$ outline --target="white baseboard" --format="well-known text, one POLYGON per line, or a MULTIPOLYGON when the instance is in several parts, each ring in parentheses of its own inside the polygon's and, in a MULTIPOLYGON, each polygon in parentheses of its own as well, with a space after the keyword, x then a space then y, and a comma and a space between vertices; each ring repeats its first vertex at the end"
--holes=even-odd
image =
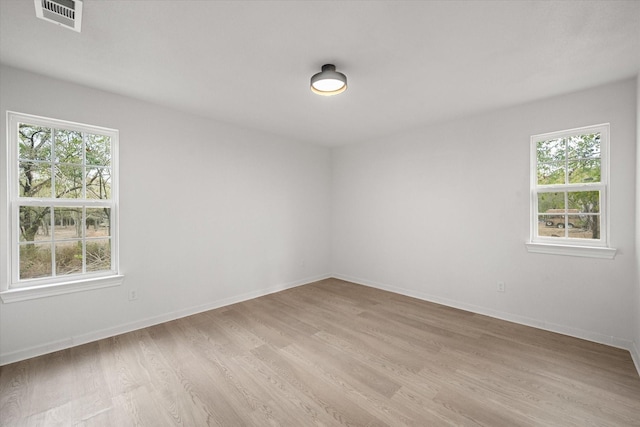
POLYGON ((8 353, 0 354, 0 366, 80 345, 144 328, 222 307, 304 285, 332 277, 330 274, 324 274, 274 286, 260 290, 254 291, 196 306, 130 322, 112 327, 83 334, 8 353))
POLYGON ((633 343, 632 348, 629 350, 639 375, 640 375, 640 343, 633 343))
POLYGON ((397 287, 369 280, 341 274, 334 274, 333 277, 354 283, 403 295, 487 316, 540 329, 558 333, 630 351, 630 353, 640 376, 640 353, 636 344, 632 341, 620 338, 558 324, 505 312, 495 310, 458 301, 440 297, 417 291, 397 287))
POLYGON ((263 289, 160 315, 143 319, 96 331, 4 354, 0 354, 0 366, 95 341, 196 314, 267 295, 333 277, 350 282, 452 307, 524 325, 530 326, 628 350, 640 376, 640 353, 639 344, 632 341, 621 339, 579 329, 551 323, 464 303, 419 292, 413 291, 368 280, 341 274, 324 274, 263 289))

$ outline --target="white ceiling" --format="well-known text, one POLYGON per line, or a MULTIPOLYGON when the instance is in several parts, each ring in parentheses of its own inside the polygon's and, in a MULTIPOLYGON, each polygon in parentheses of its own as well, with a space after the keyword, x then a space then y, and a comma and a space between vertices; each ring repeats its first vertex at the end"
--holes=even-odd
POLYGON ((0 0, 0 61, 5 64, 164 105, 211 118, 314 143, 337 145, 368 140, 436 122, 577 90, 637 75, 640 69, 640 1, 204 1, 127 1, 85 0, 81 34, 36 18, 32 0, 0 0), (334 63, 348 77, 349 89, 340 96, 317 97, 309 89, 309 79, 325 63, 334 63))

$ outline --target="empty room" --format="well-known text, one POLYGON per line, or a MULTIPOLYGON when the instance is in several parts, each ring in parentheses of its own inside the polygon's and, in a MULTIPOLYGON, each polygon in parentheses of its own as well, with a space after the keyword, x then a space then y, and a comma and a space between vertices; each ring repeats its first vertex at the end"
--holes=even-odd
POLYGON ((640 426, 640 1, 384 1, 0 0, 0 426, 640 426))

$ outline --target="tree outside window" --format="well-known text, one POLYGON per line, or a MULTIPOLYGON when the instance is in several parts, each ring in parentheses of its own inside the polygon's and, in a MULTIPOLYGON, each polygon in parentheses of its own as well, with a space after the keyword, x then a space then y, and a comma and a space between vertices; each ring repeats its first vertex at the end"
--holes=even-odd
POLYGON ((114 256, 114 215, 115 203, 113 191, 113 153, 117 138, 117 131, 14 113, 9 123, 13 133, 11 139, 14 162, 10 205, 13 213, 12 283, 22 286, 42 283, 46 280, 72 276, 87 277, 115 274, 117 268, 114 256))
POLYGON ((606 245, 606 227, 604 227, 607 183, 606 174, 608 139, 608 125, 601 125, 532 137, 532 208, 532 241, 574 244, 587 244, 606 245))

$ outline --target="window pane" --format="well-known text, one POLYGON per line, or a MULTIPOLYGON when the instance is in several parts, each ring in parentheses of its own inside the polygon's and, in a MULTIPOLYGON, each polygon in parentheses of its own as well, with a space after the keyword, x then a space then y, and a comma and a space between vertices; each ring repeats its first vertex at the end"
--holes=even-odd
POLYGON ((26 244, 21 244, 19 254, 20 279, 27 279, 51 276, 52 272, 51 245, 50 243, 28 243, 26 244))
POLYGON ((54 230, 53 237, 56 241, 61 240, 82 238, 82 208, 74 207, 56 207, 54 210, 54 230))
POLYGON ((569 180, 570 183, 581 183, 600 182, 601 176, 600 159, 590 159, 588 160, 580 160, 568 162, 569 180))
POLYGON ((111 166, 111 138, 103 135, 86 134, 86 165, 107 166, 111 166))
POLYGON ((10 216, 18 220, 14 223, 7 243, 11 243, 8 262, 12 282, 8 286, 37 286, 57 283, 55 277, 100 272, 108 273, 117 271, 118 260, 111 255, 117 246, 117 232, 110 227, 118 206, 112 192, 116 176, 111 174, 117 166, 117 158, 113 157, 117 150, 118 131, 77 123, 71 123, 43 117, 37 118, 9 112, 7 118, 12 127, 9 137, 10 145, 6 152, 14 157, 8 159, 8 207, 10 216))
POLYGON ((50 240, 50 207, 45 207, 19 206, 19 228, 20 242, 29 242, 50 240))
POLYGON ((111 199, 111 170, 108 168, 87 168, 87 175, 86 180, 87 190, 86 199, 111 199))
POLYGON ((552 193, 538 193, 538 207, 539 213, 545 215, 539 215, 538 235, 548 237, 567 237, 564 230, 566 222, 565 197, 565 192, 554 192, 552 193))
POLYGON ((55 166, 55 198, 71 198, 75 199, 82 198, 82 188, 83 170, 82 166, 61 164, 55 166))
POLYGON ((538 215, 538 236, 547 237, 559 237, 564 238, 565 236, 564 223, 565 225, 565 215, 538 215))
POLYGON ((538 213, 558 213, 563 214, 565 209, 565 192, 550 192, 548 193, 538 193, 538 213))
POLYGON ((91 240, 86 242, 86 272, 92 272, 110 270, 111 268, 111 243, 110 239, 99 239, 97 240, 91 240))
POLYGON ((556 162, 554 163, 538 163, 537 167, 538 185, 563 184, 565 183, 565 162, 556 162))
POLYGON ((82 241, 70 241, 72 242, 55 243, 55 253, 56 275, 65 275, 77 273, 82 273, 82 241))
POLYGON ((47 127, 43 127, 21 123, 18 130, 19 142, 19 155, 20 159, 29 160, 36 160, 51 161, 51 149, 52 145, 51 140, 51 129, 47 127))
POLYGON ((86 237, 90 238, 95 237, 110 237, 110 222, 111 208, 86 208, 86 237))
POLYGON ((83 163, 82 154, 82 134, 81 132, 66 130, 55 130, 55 162, 66 163, 81 165, 83 163))
POLYGON ((568 195, 569 213, 596 213, 600 212, 600 191, 585 191, 583 192, 569 192, 568 195))
POLYGON ((47 163, 21 162, 19 164, 19 191, 20 197, 31 197, 50 198, 52 193, 51 174, 51 165, 47 163))
POLYGON ((602 173, 607 164, 608 124, 561 131, 532 137, 533 148, 536 152, 532 164, 535 170, 531 189, 536 197, 532 214, 532 241, 536 242, 536 237, 541 237, 540 242, 551 242, 553 237, 569 245, 599 246, 607 242, 606 225, 603 221, 605 206, 601 203, 608 185, 607 176, 602 173), (593 242, 594 238, 601 242, 593 242))
POLYGON ((600 158, 600 133, 591 134, 578 135, 567 138, 567 145, 568 159, 589 159, 600 158))
POLYGON ((600 239, 600 215, 569 215, 568 220, 570 226, 568 235, 572 238, 593 239, 600 239))
POLYGON ((566 149, 565 140, 561 138, 542 141, 537 142, 537 163, 547 163, 557 161, 564 161, 565 159, 566 149))

